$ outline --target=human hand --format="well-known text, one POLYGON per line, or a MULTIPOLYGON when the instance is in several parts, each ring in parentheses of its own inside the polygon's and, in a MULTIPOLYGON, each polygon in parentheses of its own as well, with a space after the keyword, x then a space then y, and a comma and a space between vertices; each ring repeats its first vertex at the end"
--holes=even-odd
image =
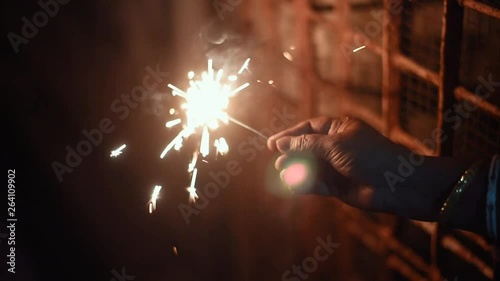
POLYGON ((332 195, 353 206, 367 210, 387 212, 418 219, 429 220, 435 219, 450 187, 458 178, 463 170, 463 166, 454 164, 452 159, 418 156, 423 158, 422 165, 414 167, 415 171, 396 189, 391 189, 385 176, 387 171, 393 171, 397 173, 401 157, 409 158, 411 151, 404 147, 391 141, 364 122, 351 118, 333 118, 321 117, 305 121, 270 138, 267 144, 270 150, 283 153, 276 161, 275 165, 278 170, 283 170, 281 175, 285 182, 290 173, 295 173, 289 164, 294 163, 297 153, 313 155, 316 160, 314 169, 315 185, 304 188, 300 186, 291 186, 292 190, 301 193, 310 193, 322 195, 332 195))

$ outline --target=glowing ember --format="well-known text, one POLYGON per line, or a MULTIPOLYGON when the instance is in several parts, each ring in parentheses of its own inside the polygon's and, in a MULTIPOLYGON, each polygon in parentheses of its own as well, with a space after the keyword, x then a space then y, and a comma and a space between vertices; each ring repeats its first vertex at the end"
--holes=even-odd
POLYGON ((152 213, 154 209, 155 211, 156 209, 156 202, 159 197, 160 190, 162 189, 162 186, 158 185, 157 184, 154 188, 149 205, 149 212, 152 213))
POLYGON ((360 47, 359 47, 353 50, 353 52, 356 52, 365 48, 366 46, 365 45, 360 47))
POLYGON ((247 58, 247 59, 242 66, 238 72, 238 74, 241 74, 243 71, 248 69, 248 65, 250 61, 250 58, 247 58))
POLYGON ((186 189, 189 193, 189 198, 190 202, 194 202, 198 197, 195 186, 196 182, 197 174, 197 168, 195 168, 193 172, 192 179, 191 177, 191 182, 190 186, 186 189))
POLYGON ((219 138, 221 139, 216 140, 214 144, 215 148, 216 146, 217 153, 218 153, 222 155, 226 154, 229 150, 229 147, 225 139, 223 138, 219 138))
POLYGON ((112 151, 111 152, 110 157, 115 157, 119 156, 126 147, 126 144, 121 145, 119 148, 118 148, 112 151))
POLYGON ((175 126, 181 123, 181 119, 179 118, 177 119, 175 119, 171 121, 166 122, 166 124, 165 124, 167 128, 170 128, 175 126))

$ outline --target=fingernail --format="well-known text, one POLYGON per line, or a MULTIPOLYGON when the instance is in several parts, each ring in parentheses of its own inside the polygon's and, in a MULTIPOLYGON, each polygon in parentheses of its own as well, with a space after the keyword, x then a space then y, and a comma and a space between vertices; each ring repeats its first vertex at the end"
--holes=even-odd
POLYGON ((276 143, 276 147, 277 145, 278 150, 283 151, 288 151, 290 149, 290 145, 291 137, 282 137, 284 138, 280 138, 276 143))

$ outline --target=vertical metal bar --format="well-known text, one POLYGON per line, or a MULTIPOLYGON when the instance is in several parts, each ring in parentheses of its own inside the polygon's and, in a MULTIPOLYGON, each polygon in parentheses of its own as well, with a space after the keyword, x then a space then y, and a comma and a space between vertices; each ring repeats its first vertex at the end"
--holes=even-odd
POLYGON ((439 75, 440 79, 439 92, 437 128, 442 129, 444 133, 439 135, 437 139, 437 149, 436 154, 450 156, 453 152, 453 138, 454 136, 451 122, 444 123, 444 112, 451 109, 455 101, 454 94, 454 89, 458 86, 461 52, 461 48, 463 25, 463 9, 456 0, 445 0, 444 5, 443 24, 442 29, 440 67, 439 75))
MULTIPOLYGON (((347 42, 348 47, 352 45, 351 43, 353 40, 351 22, 351 6, 348 0, 335 1, 336 5, 334 11, 336 15, 337 19, 335 21, 337 35, 340 42, 347 42)), ((334 60, 336 72, 336 78, 337 84, 339 88, 344 89, 349 83, 351 72, 351 64, 350 60, 342 50, 340 43, 338 48, 335 49, 334 60)), ((341 95, 339 102, 342 103, 342 99, 347 97, 342 97, 341 95)), ((340 95, 345 91, 340 91, 340 95)))
POLYGON ((312 85, 312 73, 314 70, 312 40, 311 29, 310 12, 311 14, 309 0, 295 0, 294 5, 295 17, 296 15, 295 24, 295 34, 296 56, 298 59, 298 64, 302 77, 298 77, 297 82, 297 87, 298 95, 301 100, 302 105, 301 110, 301 114, 304 117, 311 117, 315 111, 315 98, 312 85))
POLYGON ((382 83, 382 117, 384 125, 383 132, 385 135, 389 136, 392 130, 399 126, 399 97, 398 93, 400 89, 399 72, 395 66, 391 54, 394 52, 399 52, 400 46, 400 31, 401 19, 400 12, 394 12, 397 3, 401 8, 403 4, 402 0, 384 0, 384 13, 383 24, 382 47, 382 70, 383 74, 382 83))

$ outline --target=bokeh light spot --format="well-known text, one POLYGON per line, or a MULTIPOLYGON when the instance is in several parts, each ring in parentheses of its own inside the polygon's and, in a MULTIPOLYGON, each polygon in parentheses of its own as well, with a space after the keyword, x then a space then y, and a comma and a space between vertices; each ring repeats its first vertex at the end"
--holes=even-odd
POLYGON ((301 163, 294 163, 287 168, 283 171, 282 178, 283 182, 290 186, 294 186, 303 184, 307 179, 308 177, 308 170, 305 164, 301 163))

